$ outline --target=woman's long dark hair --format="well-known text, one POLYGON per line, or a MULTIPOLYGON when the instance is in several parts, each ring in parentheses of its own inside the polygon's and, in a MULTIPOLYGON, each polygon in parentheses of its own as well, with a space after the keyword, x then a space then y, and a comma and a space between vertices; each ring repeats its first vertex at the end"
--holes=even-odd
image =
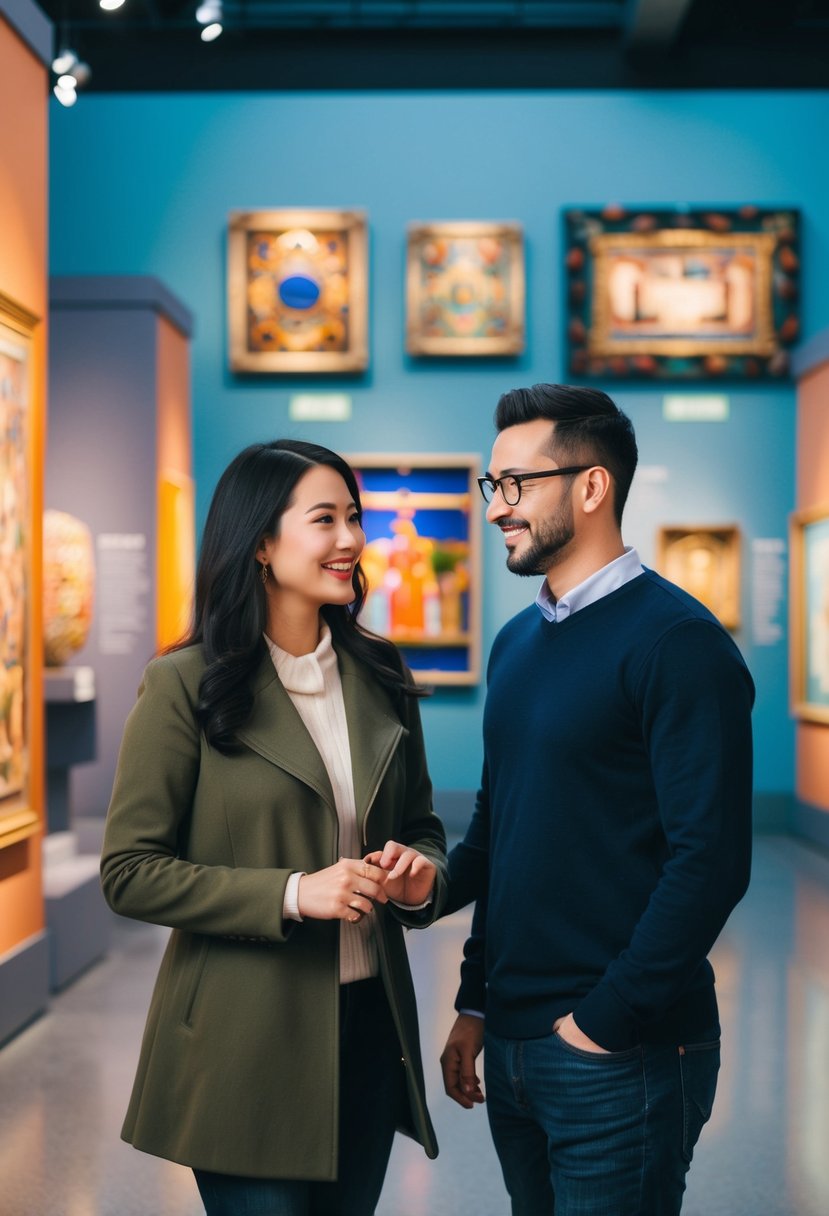
MULTIPOLYGON (((232 461, 219 480, 207 515, 196 578, 194 623, 192 631, 175 649, 201 643, 207 665, 199 689, 198 716, 209 744, 228 754, 238 749, 236 731, 247 721, 253 706, 252 679, 266 652, 263 636, 267 620, 267 600, 256 555, 264 537, 277 536, 282 515, 291 504, 298 480, 313 466, 326 465, 341 475, 361 516, 362 512, 358 485, 352 470, 340 456, 324 447, 304 441, 282 440, 248 446, 232 461)), ((424 693, 413 684, 393 644, 361 628, 356 618, 367 595, 367 581, 359 563, 355 563, 352 583, 356 597, 350 605, 324 605, 320 612, 330 629, 335 649, 345 650, 369 668, 380 683, 396 694, 418 696, 424 693)))

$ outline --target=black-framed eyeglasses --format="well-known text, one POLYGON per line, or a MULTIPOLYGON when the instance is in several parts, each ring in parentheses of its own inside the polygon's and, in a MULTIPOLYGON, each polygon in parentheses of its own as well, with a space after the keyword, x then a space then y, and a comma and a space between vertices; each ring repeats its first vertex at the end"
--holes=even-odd
POLYGON ((592 465, 569 466, 543 471, 536 471, 520 474, 508 475, 495 479, 488 476, 478 477, 477 482, 485 502, 490 503, 499 487, 503 498, 506 505, 515 506, 520 501, 523 483, 532 479, 574 474, 589 469, 592 465))

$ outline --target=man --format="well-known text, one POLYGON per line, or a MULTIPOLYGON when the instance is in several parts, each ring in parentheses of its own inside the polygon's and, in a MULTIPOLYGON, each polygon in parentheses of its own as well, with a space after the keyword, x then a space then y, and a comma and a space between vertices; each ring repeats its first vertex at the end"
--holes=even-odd
POLYGON ((705 956, 749 883, 751 832, 751 678, 732 639, 705 607, 653 572, 622 542, 621 516, 638 457, 632 424, 605 393, 586 388, 539 384, 501 397, 489 473, 480 480, 489 522, 501 528, 512 573, 545 576, 536 601, 507 624, 496 638, 489 663, 482 785, 465 839, 450 853, 451 910, 477 899, 456 1008, 460 1011, 442 1057, 446 1092, 466 1109, 483 1100, 474 1063, 484 1045, 488 1117, 515 1216, 668 1216, 679 1212, 693 1148, 713 1103, 719 1059, 719 1026, 713 972, 705 956))

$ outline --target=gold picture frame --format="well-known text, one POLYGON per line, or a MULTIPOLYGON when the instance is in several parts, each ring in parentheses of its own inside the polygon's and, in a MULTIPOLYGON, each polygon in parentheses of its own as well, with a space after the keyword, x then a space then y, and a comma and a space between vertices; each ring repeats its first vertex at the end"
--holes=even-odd
POLYGON ((657 534, 657 569, 666 578, 679 586, 704 604, 729 631, 740 629, 740 561, 741 537, 737 525, 671 525, 661 527, 657 534))
POLYGON ((791 696, 792 712, 797 718, 818 723, 829 723, 829 505, 824 505, 794 513, 790 518, 790 633, 791 655, 791 696))
POLYGON ((780 377, 789 373, 789 349, 799 337, 798 303, 800 294, 799 212, 795 209, 764 209, 750 204, 736 209, 667 209, 625 208, 614 205, 598 210, 568 210, 565 214, 568 370, 572 375, 590 377, 687 379, 780 377))
POLYGON ((369 583, 369 593, 360 618, 367 629, 396 642, 418 683, 429 685, 472 685, 481 679, 481 516, 476 479, 481 471, 477 455, 429 453, 363 453, 346 457, 358 478, 367 543, 360 561, 369 583))
POLYGON ((650 233, 607 233, 594 236, 590 244, 595 266, 595 288, 593 318, 588 344, 591 355, 637 354, 670 355, 682 357, 722 354, 770 356, 777 350, 771 304, 771 260, 776 238, 770 233, 723 234, 696 230, 660 230, 650 233), (695 278, 690 268, 698 266, 700 275, 695 278))
POLYGON ((36 527, 35 462, 34 457, 35 431, 32 350, 36 317, 0 292, 0 482, 3 486, 3 501, 0 513, 0 613, 5 624, 0 636, 0 848, 12 845, 38 832, 41 822, 32 800, 32 757, 39 754, 41 733, 39 696, 37 707, 33 680, 34 632, 41 587, 39 570, 34 570, 33 543, 36 527))
POLYGON ((368 253, 366 216, 361 210, 282 209, 230 213, 228 236, 228 315, 230 367, 234 372, 289 374, 337 374, 362 372, 368 365, 368 253))
POLYGON ((406 286, 406 349, 410 355, 461 357, 518 355, 525 347, 525 282, 523 228, 517 222, 447 221, 411 224, 408 228, 406 286))

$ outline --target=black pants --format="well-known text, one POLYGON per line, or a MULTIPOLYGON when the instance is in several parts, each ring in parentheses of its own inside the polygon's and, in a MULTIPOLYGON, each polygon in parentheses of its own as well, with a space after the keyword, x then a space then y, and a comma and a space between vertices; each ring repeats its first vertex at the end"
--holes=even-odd
POLYGON ((400 1047, 381 980, 371 979, 340 986, 340 1096, 338 1177, 336 1182, 309 1182, 297 1180, 257 1179, 193 1170, 207 1216, 372 1216, 381 1192, 394 1135, 406 1098, 400 1047))

